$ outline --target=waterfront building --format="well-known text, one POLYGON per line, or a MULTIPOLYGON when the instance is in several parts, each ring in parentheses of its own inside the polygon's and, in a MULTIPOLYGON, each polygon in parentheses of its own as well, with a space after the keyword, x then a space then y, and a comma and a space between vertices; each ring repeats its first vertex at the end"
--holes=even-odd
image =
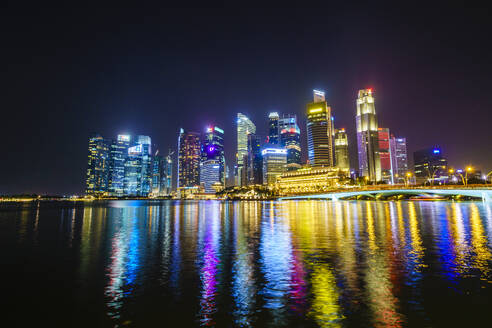
POLYGON ((110 142, 97 134, 89 138, 87 177, 86 175, 86 194, 98 196, 102 195, 108 192, 109 178, 110 156, 109 146, 110 142))
POLYGON ((244 171, 244 161, 248 154, 248 134, 256 134, 256 127, 250 119, 242 113, 237 113, 237 145, 236 162, 237 164, 235 169, 236 185, 240 186, 248 184, 245 178, 246 175, 244 171))
POLYGON ((333 143, 333 139, 331 107, 327 105, 323 91, 314 90, 314 102, 307 104, 307 127, 308 149, 308 157, 310 165, 315 166, 327 166, 332 167, 334 166, 333 143))
POLYGON ((220 128, 216 126, 209 126, 207 129, 203 139, 201 151, 200 176, 200 185, 204 186, 205 192, 210 193, 215 192, 212 186, 215 184, 220 184, 225 188, 225 167, 224 144, 224 131, 220 128))
POLYGON ((297 123, 297 119, 296 115, 287 114, 282 117, 279 121, 280 141, 280 145, 287 150, 287 170, 295 170, 301 168, 301 154, 300 135, 300 131, 299 127, 297 123))
POLYGON ((269 128, 268 143, 271 145, 278 145, 279 143, 279 114, 276 112, 271 112, 269 115, 269 128))
POLYGON ((259 185, 263 183, 263 160, 261 152, 261 144, 259 136, 255 134, 248 134, 248 149, 247 164, 244 166, 247 167, 247 185, 259 185))
POLYGON ((414 152, 414 169, 416 181, 419 184, 423 183, 424 184, 428 183, 432 185, 436 183, 442 184, 448 180, 447 159, 443 157, 442 151, 440 147, 433 147, 420 150, 414 152))
POLYGON ((173 185, 173 161, 172 156, 174 152, 170 150, 168 154, 165 159, 165 166, 164 173, 162 177, 161 187, 161 195, 169 195, 172 193, 173 185))
POLYGON ((391 160, 392 164, 392 168, 394 183, 400 184, 405 183, 406 175, 408 171, 407 149, 406 142, 406 138, 397 138, 393 135, 391 135, 390 140, 391 160))
POLYGON ((200 165, 200 184, 203 189, 205 193, 214 193, 217 191, 213 188, 217 184, 224 186, 223 182, 220 181, 222 171, 221 168, 221 164, 219 160, 212 159, 208 159, 201 162, 200 165))
POLYGON ((388 184, 393 184, 393 174, 391 156, 390 139, 390 135, 389 128, 378 128, 378 146, 380 159, 381 171, 381 180, 388 184))
POLYGON ((343 172, 348 173, 350 169, 349 155, 348 144, 348 138, 346 132, 344 128, 335 130, 334 139, 335 159, 336 163, 336 167, 343 172))
POLYGON ((131 135, 118 135, 116 140, 111 141, 110 156, 110 161, 109 184, 109 191, 110 195, 115 196, 123 196, 124 194, 125 163, 127 159, 128 155, 128 148, 130 147, 131 139, 131 135))
POLYGON ((127 159, 125 162, 124 192, 125 196, 141 196, 146 197, 151 193, 152 177, 152 168, 151 143, 151 138, 148 136, 138 135, 135 139, 134 145, 128 148, 128 154, 127 159))
POLYGON ((277 183, 276 185, 281 195, 294 195, 316 193, 332 190, 333 189, 339 187, 339 182, 338 169, 329 167, 305 167, 296 171, 286 172, 280 175, 277 179, 277 183))
POLYGON ((378 125, 375 107, 375 101, 372 89, 364 89, 358 91, 358 97, 356 102, 357 106, 356 122, 358 155, 359 165, 359 175, 368 178, 368 180, 374 183, 381 180, 381 164, 379 154, 378 139, 378 125))
POLYGON ((163 181, 163 177, 165 173, 165 161, 163 156, 159 154, 159 151, 156 152, 152 159, 152 188, 151 188, 153 196, 161 196, 164 186, 163 181))
POLYGON ((263 162, 263 184, 273 185, 276 181, 276 178, 286 171, 287 157, 287 150, 280 148, 266 148, 261 151, 263 162))
POLYGON ((178 139, 178 176, 177 183, 178 189, 185 188, 198 187, 200 184, 199 173, 200 167, 201 151, 200 134, 193 132, 186 132, 181 127, 178 139))

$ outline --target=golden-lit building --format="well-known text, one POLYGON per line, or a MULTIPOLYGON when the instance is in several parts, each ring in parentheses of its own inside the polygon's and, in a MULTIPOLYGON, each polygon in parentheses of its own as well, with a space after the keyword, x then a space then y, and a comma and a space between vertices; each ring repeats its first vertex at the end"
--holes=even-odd
POLYGON ((334 166, 333 147, 333 127, 332 122, 331 107, 327 105, 324 92, 317 90, 313 90, 314 98, 312 103, 307 104, 307 126, 308 148, 308 157, 310 165, 332 167, 334 166))
POLYGON ((339 187, 339 178, 338 169, 330 167, 306 167, 296 171, 290 172, 286 172, 277 178, 276 187, 281 195, 304 194, 314 193, 326 191, 339 187))

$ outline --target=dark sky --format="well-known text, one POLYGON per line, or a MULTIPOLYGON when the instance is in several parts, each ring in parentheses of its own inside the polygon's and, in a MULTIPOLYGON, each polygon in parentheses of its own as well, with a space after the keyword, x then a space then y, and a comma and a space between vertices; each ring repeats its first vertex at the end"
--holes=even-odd
MULTIPOLYGON (((108 138, 124 133, 149 135, 161 151, 176 147, 178 127, 202 132, 207 124, 216 123, 226 131, 226 157, 231 166, 235 150, 235 114, 240 111, 250 116, 262 134, 266 134, 268 112, 295 113, 301 118, 302 139, 306 139, 304 114, 305 104, 311 100, 313 87, 325 90, 335 117, 335 124, 348 130, 353 153, 355 142, 355 100, 358 88, 374 87, 379 124, 398 136, 407 137, 410 162, 413 150, 440 144, 451 165, 460 166, 470 163, 483 171, 492 170, 492 90, 491 21, 489 8, 434 7, 402 8, 348 6, 304 9, 76 9, 3 9, 0 15, 1 39, 1 89, 0 106, 2 114, 0 133, 3 141, 0 165, 0 194, 28 192, 59 194, 83 193, 84 188, 89 134, 97 132, 108 138)), ((352 167, 358 160, 352 157, 352 167)))

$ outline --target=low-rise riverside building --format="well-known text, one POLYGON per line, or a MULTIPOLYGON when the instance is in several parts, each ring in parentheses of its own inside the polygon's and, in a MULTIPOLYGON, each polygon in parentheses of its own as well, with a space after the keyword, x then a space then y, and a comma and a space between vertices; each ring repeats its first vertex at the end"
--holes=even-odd
POLYGON ((276 186, 280 195, 291 195, 317 193, 331 190, 340 187, 339 178, 339 171, 337 168, 327 167, 304 167, 304 168, 294 171, 285 172, 277 178, 276 186))

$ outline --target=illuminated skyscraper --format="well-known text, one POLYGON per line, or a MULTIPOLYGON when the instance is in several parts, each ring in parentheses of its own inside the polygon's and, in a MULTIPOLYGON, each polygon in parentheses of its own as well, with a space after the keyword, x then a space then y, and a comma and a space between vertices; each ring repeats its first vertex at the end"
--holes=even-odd
POLYGON ((381 179, 388 184, 393 184, 393 174, 391 157, 390 138, 390 133, 388 128, 378 128, 378 146, 380 159, 381 171, 381 179))
POLYGON ((292 115, 288 114, 283 116, 279 121, 280 141, 280 145, 287 150, 287 170, 295 170, 301 168, 301 155, 300 134, 300 130, 297 121, 296 115, 292 115))
POLYGON ((327 104, 324 92, 313 90, 315 100, 307 105, 307 127, 308 149, 308 158, 311 165, 316 166, 325 166, 332 167, 334 166, 333 145, 333 135, 331 119, 331 108, 327 104))
POLYGON ((165 195, 170 195, 172 191, 173 187, 173 161, 172 156, 174 152, 170 150, 168 154, 165 159, 165 165, 164 176, 163 174, 161 185, 163 185, 163 188, 161 188, 161 192, 165 195))
POLYGON ((287 150, 280 148, 266 148, 262 150, 263 166, 263 184, 273 185, 276 181, 276 178, 286 171, 287 157, 287 150))
POLYGON ((180 131, 178 141, 178 188, 198 187, 200 185, 199 172, 199 167, 201 156, 201 151, 200 134, 193 132, 185 132, 182 128, 180 131))
POLYGON ((391 158, 393 174, 394 179, 394 183, 405 183, 405 176, 408 170, 407 150, 406 143, 406 138, 395 138, 395 136, 391 135, 390 140, 391 158))
POLYGON ((334 143, 335 147, 335 153, 336 167, 342 171, 349 172, 350 168, 347 133, 346 135, 345 129, 342 128, 335 131, 334 143))
POLYGON ((279 144, 279 114, 276 112, 271 112, 269 115, 269 128, 268 143, 271 145, 275 145, 279 144))
POLYGON ((225 188, 225 167, 224 144, 224 131, 220 128, 216 126, 212 126, 207 128, 206 132, 204 136, 201 151, 200 176, 200 184, 204 186, 206 192, 212 193, 216 191, 211 187, 214 185, 220 184, 225 188))
POLYGON ((111 195, 116 196, 124 196, 124 187, 125 165, 128 155, 128 148, 130 147, 131 137, 130 135, 118 135, 116 140, 112 140, 110 151, 110 158, 109 191, 111 195))
POLYGON ((256 127, 249 118, 241 113, 237 113, 237 147, 236 160, 237 164, 236 169, 236 185, 244 185, 247 183, 244 178, 245 175, 243 171, 244 165, 244 158, 248 156, 248 134, 256 134, 256 127))
POLYGON ((447 163, 447 159, 443 157, 442 151, 440 147, 433 147, 424 149, 414 152, 414 167, 415 175, 417 183, 427 183, 431 184, 438 183, 444 183, 448 178, 447 163))
POLYGON ((263 159, 261 153, 261 145, 260 138, 255 134, 248 134, 248 147, 247 166, 245 162, 245 167, 247 167, 247 184, 252 185, 256 184, 259 185, 263 183, 263 159))
POLYGON ((373 93, 371 89, 359 90, 358 97, 356 102, 357 106, 356 124, 357 132, 357 139, 359 166, 359 175, 361 176, 368 177, 368 180, 372 182, 376 182, 381 180, 381 166, 378 143, 378 125, 375 108, 373 93))
POLYGON ((164 187, 163 182, 163 176, 165 173, 165 161, 163 157, 159 153, 159 151, 156 151, 156 152, 152 159, 152 194, 155 196, 161 196, 161 191, 164 187))
POLYGON ((135 138, 134 146, 128 148, 128 156, 125 162, 124 192, 126 196, 148 196, 151 191, 152 177, 152 167, 151 144, 151 137, 140 135, 135 138))
POLYGON ((109 147, 110 142, 99 135, 95 135, 89 138, 89 149, 87 173, 86 184, 86 194, 91 195, 102 195, 108 191, 109 179, 110 155, 109 147))

